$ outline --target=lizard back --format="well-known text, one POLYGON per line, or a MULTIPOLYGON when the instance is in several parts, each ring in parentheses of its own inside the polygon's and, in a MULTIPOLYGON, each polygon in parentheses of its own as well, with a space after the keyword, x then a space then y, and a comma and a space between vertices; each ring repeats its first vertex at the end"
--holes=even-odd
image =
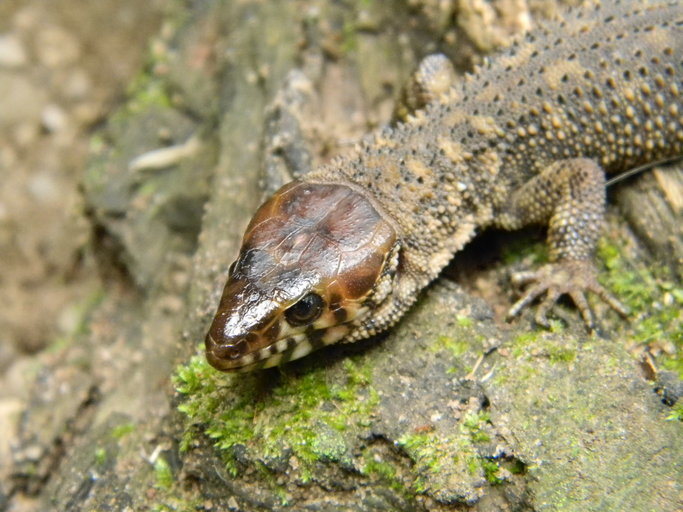
POLYGON ((427 107, 407 122, 385 130, 364 143, 356 156, 336 161, 306 178, 315 181, 350 181, 365 188, 425 250, 437 241, 455 237, 448 249, 453 253, 471 236, 462 221, 481 227, 492 223, 497 212, 516 189, 556 160, 581 157, 593 159, 609 174, 619 173, 640 165, 670 159, 683 153, 683 54, 683 7, 679 1, 659 2, 619 1, 569 12, 561 21, 548 22, 452 88, 448 97, 427 107))
POLYGON ((509 311, 513 316, 542 294, 547 294, 536 315, 537 323, 548 325, 544 315, 561 294, 570 294, 589 327, 594 322, 583 292, 593 291, 617 311, 626 315, 626 309, 597 282, 591 259, 602 223, 604 203, 604 172, 616 173, 683 154, 683 65, 682 46, 683 8, 678 2, 618 2, 573 11, 561 21, 547 23, 454 87, 441 100, 432 103, 404 122, 371 136, 351 155, 338 159, 277 191, 257 212, 246 233, 206 341, 208 360, 217 368, 231 372, 271 366, 297 358, 326 344, 364 339, 393 325, 416 299, 419 293, 478 230, 494 224, 511 230, 533 222, 548 224, 550 264, 526 281, 535 283, 509 311))

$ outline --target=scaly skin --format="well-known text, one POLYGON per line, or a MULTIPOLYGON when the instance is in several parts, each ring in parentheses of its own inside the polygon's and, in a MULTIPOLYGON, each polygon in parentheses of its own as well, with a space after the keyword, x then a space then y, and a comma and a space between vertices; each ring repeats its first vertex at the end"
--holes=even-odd
POLYGON ((354 341, 384 330, 396 322, 425 287, 476 232, 491 225, 513 230, 532 223, 547 224, 551 263, 539 271, 517 275, 517 280, 532 285, 511 311, 515 315, 539 296, 543 298, 535 319, 546 325, 546 313, 561 294, 570 294, 590 328, 594 320, 585 298, 585 291, 595 292, 621 314, 627 311, 597 283, 592 259, 603 218, 605 175, 619 173, 649 163, 677 158, 683 154, 683 8, 679 2, 625 2, 577 11, 537 31, 404 122, 377 134, 352 156, 335 161, 276 192, 252 220, 206 341, 207 357, 216 368, 232 372, 266 367, 297 358, 325 344, 354 341))

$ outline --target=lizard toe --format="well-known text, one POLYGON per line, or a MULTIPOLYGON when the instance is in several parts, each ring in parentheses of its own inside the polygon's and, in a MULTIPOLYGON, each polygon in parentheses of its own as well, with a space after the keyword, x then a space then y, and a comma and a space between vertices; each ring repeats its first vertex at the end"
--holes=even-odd
POLYGON ((598 296, 598 297, 615 311, 623 317, 626 317, 630 315, 630 309, 625 305, 615 296, 596 281, 592 285, 589 289, 593 293, 598 296))
POLYGON ((537 324, 545 328, 549 328, 550 324, 547 315, 554 305, 558 299, 560 294, 554 289, 548 289, 545 297, 536 309, 536 313, 534 319, 537 324))
MULTIPOLYGON (((520 314, 522 310, 529 306, 531 304, 539 297, 546 292, 547 288, 541 281, 526 290, 520 299, 517 300, 509 310, 506 318, 508 321, 520 314)), ((531 282, 537 278, 524 280, 527 283, 531 282)))
POLYGON ((617 298, 597 282, 597 273, 591 261, 575 260, 550 263, 533 272, 519 272, 512 275, 513 284, 531 285, 514 304, 510 309, 507 316, 508 320, 520 314, 522 310, 528 307, 538 299, 543 297, 536 310, 534 317, 536 323, 546 328, 550 326, 547 315, 562 295, 569 295, 576 306, 586 327, 592 331, 595 327, 595 315, 587 300, 586 293, 590 292, 596 295, 604 302, 622 316, 628 316, 629 310, 617 298))

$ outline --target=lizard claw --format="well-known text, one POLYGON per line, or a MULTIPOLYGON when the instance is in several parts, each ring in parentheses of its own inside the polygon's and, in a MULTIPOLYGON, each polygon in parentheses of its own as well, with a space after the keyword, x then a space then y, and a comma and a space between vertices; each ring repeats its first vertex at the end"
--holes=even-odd
POLYGON ((507 316, 508 320, 516 316, 539 297, 544 296, 536 311, 534 319, 536 323, 544 327, 549 327, 547 315, 560 296, 568 294, 577 307, 586 326, 592 331, 596 325, 593 313, 586 298, 586 292, 589 291, 595 294, 620 315, 625 316, 629 314, 629 309, 597 281, 596 272, 592 262, 584 260, 573 260, 547 264, 537 271, 518 272, 512 275, 512 282, 517 285, 531 284, 522 296, 510 309, 507 316))

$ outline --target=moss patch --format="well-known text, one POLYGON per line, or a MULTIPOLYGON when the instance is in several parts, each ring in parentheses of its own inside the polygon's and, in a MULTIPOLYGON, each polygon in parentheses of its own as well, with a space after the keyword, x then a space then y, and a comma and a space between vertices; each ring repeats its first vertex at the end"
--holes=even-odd
POLYGON ((680 400, 673 406, 671 414, 665 418, 669 421, 679 421, 683 422, 683 400, 678 399, 680 400))
MULTIPOLYGON (((458 431, 448 435, 435 432, 422 432, 403 435, 397 443, 415 462, 418 477, 414 484, 414 492, 432 494, 438 496, 443 493, 441 489, 434 487, 447 482, 452 486, 453 479, 462 480, 465 473, 480 481, 479 489, 484 479, 492 484, 501 484, 506 478, 501 471, 500 461, 493 457, 487 457, 482 455, 477 445, 491 442, 493 430, 488 412, 480 411, 467 414, 462 420, 458 431)), ((464 492, 457 499, 468 502, 473 497, 464 492)))
POLYGON ((156 484, 159 488, 168 490, 173 486, 174 480, 172 471, 170 466, 166 460, 163 456, 159 456, 154 463, 154 468, 155 478, 156 484))
POLYGON ((118 440, 122 439, 131 433, 135 430, 135 425, 131 423, 123 423, 125 424, 118 425, 112 429, 111 434, 114 439, 118 440))
POLYGON ((158 106, 167 108, 172 106, 172 102, 168 91, 166 82, 149 73, 141 73, 131 84, 128 91, 131 100, 125 105, 129 113, 138 113, 143 112, 153 106, 158 106))
POLYGON ((107 452, 105 448, 97 448, 95 451, 95 464, 98 466, 103 466, 107 461, 108 457, 107 452))
POLYGON ((502 260, 507 265, 513 265, 525 260, 529 264, 534 264, 539 265, 548 262, 548 248, 545 240, 530 240, 528 236, 521 236, 509 241, 503 248, 502 253, 502 260))
POLYGON ((402 472, 396 462, 387 457, 386 451, 382 449, 381 444, 377 444, 364 447, 362 454, 362 461, 360 467, 361 474, 374 481, 379 481, 396 492, 405 499, 409 501, 413 499, 412 488, 412 484, 415 476, 411 474, 408 476, 402 472))
POLYGON ((437 342, 431 346, 433 351, 437 351, 445 348, 454 358, 460 358, 469 351, 472 350, 472 343, 465 339, 457 339, 444 335, 438 336, 437 342))
POLYGON ((187 450, 192 444, 198 430, 203 431, 220 452, 229 472, 235 476, 240 472, 240 463, 259 462, 269 469, 276 469, 288 464, 295 468, 303 482, 312 480, 314 464, 321 462, 349 462, 347 436, 368 425, 374 408, 380 399, 372 387, 369 367, 359 365, 352 359, 344 360, 343 367, 346 377, 344 386, 333 385, 329 370, 313 369, 301 374, 290 373, 283 369, 244 375, 223 374, 210 367, 203 356, 195 356, 189 363, 178 368, 175 378, 176 389, 185 398, 178 408, 186 416, 186 429, 181 445, 181 450, 187 450))
POLYGON ((432 352, 446 352, 453 358, 454 365, 448 369, 448 374, 465 375, 471 372, 476 361, 484 354, 484 348, 485 336, 478 331, 475 327, 473 319, 459 314, 455 319, 455 323, 449 331, 448 335, 441 334, 436 337, 436 341, 430 344, 429 349, 432 352))
POLYGON ((576 340, 568 336, 559 338, 557 335, 562 329, 551 329, 550 332, 542 330, 521 333, 514 337, 511 343, 512 355, 516 358, 520 358, 528 361, 532 361, 537 357, 545 357, 552 363, 572 363, 576 358, 579 347, 576 340), (562 339, 562 343, 557 342, 562 339))
POLYGON ((602 283, 612 290, 631 310, 630 320, 624 334, 637 346, 650 348, 652 353, 657 355, 658 363, 665 368, 676 372, 683 380, 683 286, 675 281, 668 268, 656 265, 646 266, 640 263, 627 262, 622 253, 621 244, 603 240, 599 246, 598 254, 607 270, 600 275, 602 283))

